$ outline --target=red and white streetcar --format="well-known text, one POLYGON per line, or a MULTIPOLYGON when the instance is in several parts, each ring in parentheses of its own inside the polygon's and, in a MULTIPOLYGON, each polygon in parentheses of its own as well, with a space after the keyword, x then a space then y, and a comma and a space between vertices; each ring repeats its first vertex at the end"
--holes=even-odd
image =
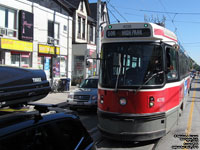
POLYGON ((99 122, 98 127, 102 133, 103 136, 112 139, 126 141, 140 141, 156 139, 165 135, 177 122, 180 114, 185 106, 189 91, 190 81, 190 77, 189 58, 178 43, 176 35, 174 33, 163 27, 152 23, 122 23, 109 25, 105 28, 102 41, 101 59, 99 79, 98 102, 98 118, 99 122))

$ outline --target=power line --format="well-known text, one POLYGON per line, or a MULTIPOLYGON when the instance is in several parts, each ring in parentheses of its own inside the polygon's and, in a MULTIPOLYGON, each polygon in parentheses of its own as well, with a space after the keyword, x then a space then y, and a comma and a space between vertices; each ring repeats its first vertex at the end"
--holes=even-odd
MULTIPOLYGON (((190 23, 195 24, 200 24, 200 22, 196 21, 192 21, 182 20, 172 20, 175 22, 190 23)), ((124 14, 129 15, 138 16, 139 17, 143 17, 143 15, 134 14, 132 13, 124 12, 124 14)), ((165 21, 170 21, 171 23, 171 20, 167 20, 165 21)))
POLYGON ((200 13, 198 12, 194 13, 188 12, 175 12, 163 11, 159 11, 144 9, 139 9, 127 8, 119 7, 117 8, 124 9, 128 9, 136 11, 147 12, 158 13, 167 14, 182 15, 200 15, 200 13))
MULTIPOLYGON (((178 33, 177 29, 178 31, 178 29, 174 22, 174 20, 177 14, 174 14, 173 20, 171 17, 169 14, 170 13, 166 13, 168 16, 171 20, 171 21, 175 28, 175 31, 174 31, 177 35, 178 33)), ((163 8, 165 12, 167 12, 167 11, 163 3, 159 0, 158 0, 161 5, 163 8)), ((179 39, 180 43, 182 43, 182 39, 179 33, 179 39)))
POLYGON ((127 23, 128 21, 116 8, 109 2, 108 1, 108 0, 107 1, 107 3, 120 15, 127 23))
POLYGON ((200 13, 190 13, 176 12, 172 12, 164 11, 160 11, 146 10, 136 10, 139 11, 148 12, 159 13, 168 14, 181 15, 200 15, 200 13))
POLYGON ((137 16, 140 17, 145 17, 142 15, 134 14, 130 13, 126 13, 126 11, 124 14, 137 16))
POLYGON ((195 42, 191 43, 181 43, 185 45, 186 44, 200 44, 200 42, 195 42))
POLYGON ((111 12, 108 8, 108 10, 116 20, 119 24, 120 22, 117 18, 112 12, 112 10, 111 12))
MULTIPOLYGON (((120 21, 112 12, 112 10, 111 12, 109 8, 108 10, 111 14, 116 20, 119 24, 120 22, 120 21)), ((107 4, 109 4, 111 0, 106 0, 107 4)))

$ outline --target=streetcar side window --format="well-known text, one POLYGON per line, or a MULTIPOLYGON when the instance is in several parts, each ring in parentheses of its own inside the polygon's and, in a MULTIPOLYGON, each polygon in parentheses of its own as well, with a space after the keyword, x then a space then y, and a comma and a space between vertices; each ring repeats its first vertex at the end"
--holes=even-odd
POLYGON ((168 81, 176 80, 178 77, 177 62, 177 53, 174 49, 170 48, 167 48, 166 51, 166 56, 167 72, 167 77, 168 81))

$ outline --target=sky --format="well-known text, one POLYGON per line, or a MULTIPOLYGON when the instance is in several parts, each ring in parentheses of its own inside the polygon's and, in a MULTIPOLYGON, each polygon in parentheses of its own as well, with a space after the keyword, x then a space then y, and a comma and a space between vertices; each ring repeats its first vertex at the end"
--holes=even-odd
MULTIPOLYGON (((162 21, 165 17, 165 27, 173 32, 177 35, 178 39, 190 57, 200 66, 200 10, 199 8, 200 4, 200 0, 101 0, 107 2, 109 11, 110 23, 117 23, 118 19, 121 23, 126 22, 153 22, 152 18, 162 21)), ((89 3, 96 3, 98 0, 89 0, 89 3)))

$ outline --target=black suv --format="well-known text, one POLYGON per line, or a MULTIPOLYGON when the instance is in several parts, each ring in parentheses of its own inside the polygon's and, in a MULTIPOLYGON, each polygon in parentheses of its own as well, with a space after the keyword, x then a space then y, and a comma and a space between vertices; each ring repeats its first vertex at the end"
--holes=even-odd
POLYGON ((27 70, 9 67, 0 67, 0 71, 5 70, 3 75, 0 74, 0 121, 0 150, 11 150, 15 149, 20 150, 91 150, 95 148, 93 141, 89 134, 80 121, 78 116, 74 114, 74 112, 70 110, 58 108, 57 106, 53 105, 31 103, 28 101, 34 101, 39 99, 47 95, 50 90, 49 85, 46 80, 45 74, 40 71, 31 70, 27 70), (9 73, 15 72, 15 76, 12 79, 6 78, 6 70, 8 74, 7 77, 9 77, 9 73))

